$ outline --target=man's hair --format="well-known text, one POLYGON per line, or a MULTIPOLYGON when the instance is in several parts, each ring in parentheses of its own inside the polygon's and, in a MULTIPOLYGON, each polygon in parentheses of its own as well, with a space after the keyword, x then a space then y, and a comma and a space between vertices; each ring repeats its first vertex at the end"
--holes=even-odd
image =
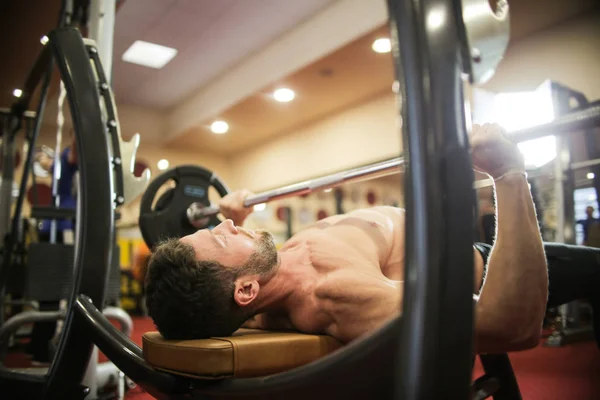
POLYGON ((265 262, 276 262, 276 254, 274 260, 261 257, 260 252, 255 252, 243 267, 226 267, 215 261, 198 261, 193 246, 176 239, 170 239, 157 246, 149 262, 146 280, 146 303, 148 312, 162 336, 166 339, 178 340, 203 338, 217 336, 229 336, 254 314, 250 307, 242 308, 234 300, 235 279, 241 275, 257 273, 265 262))

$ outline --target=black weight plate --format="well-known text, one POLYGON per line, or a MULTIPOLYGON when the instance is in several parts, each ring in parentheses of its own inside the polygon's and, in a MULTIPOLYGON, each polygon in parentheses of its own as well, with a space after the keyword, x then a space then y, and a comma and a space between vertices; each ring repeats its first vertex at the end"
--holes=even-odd
MULTIPOLYGON (((212 185, 222 197, 230 192, 220 178, 211 171, 201 167, 190 165, 185 165, 171 169, 156 177, 150 184, 141 199, 139 225, 144 240, 150 249, 163 240, 170 238, 179 238, 193 233, 198 230, 189 223, 186 212, 188 207, 193 203, 197 202, 209 207, 208 191, 212 185), (159 190, 168 180, 173 180, 177 185, 162 194, 154 207, 152 206, 159 190)), ((221 222, 217 215, 210 217, 207 228, 212 228, 221 222)))
POLYGON ((159 211, 166 209, 170 203, 173 197, 174 193, 173 194, 173 189, 169 189, 163 193, 159 198, 156 203, 154 207, 154 210, 159 211))

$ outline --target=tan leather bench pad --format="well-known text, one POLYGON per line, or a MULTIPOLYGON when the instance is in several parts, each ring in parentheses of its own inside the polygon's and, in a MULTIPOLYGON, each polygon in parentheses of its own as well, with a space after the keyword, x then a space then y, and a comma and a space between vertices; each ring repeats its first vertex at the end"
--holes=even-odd
POLYGON ((149 332, 143 335, 143 355, 147 362, 156 368, 178 374, 203 378, 248 377, 262 376, 285 371, 314 361, 340 348, 342 344, 332 337, 321 335, 311 335, 292 332, 276 332, 251 329, 240 329, 230 337, 220 337, 196 340, 166 340, 157 332, 149 332))

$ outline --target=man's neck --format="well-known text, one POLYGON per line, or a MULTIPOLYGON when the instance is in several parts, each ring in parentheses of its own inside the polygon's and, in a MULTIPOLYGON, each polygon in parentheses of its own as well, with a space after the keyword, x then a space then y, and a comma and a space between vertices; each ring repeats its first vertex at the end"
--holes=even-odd
POLYGON ((310 290, 306 290, 307 286, 313 287, 309 283, 314 281, 315 271, 312 267, 310 260, 308 249, 304 246, 297 246, 299 247, 278 253, 279 265, 276 274, 272 277, 261 282, 260 294, 255 301, 255 305, 257 313, 269 312, 272 313, 285 313, 304 299, 309 294, 310 290))

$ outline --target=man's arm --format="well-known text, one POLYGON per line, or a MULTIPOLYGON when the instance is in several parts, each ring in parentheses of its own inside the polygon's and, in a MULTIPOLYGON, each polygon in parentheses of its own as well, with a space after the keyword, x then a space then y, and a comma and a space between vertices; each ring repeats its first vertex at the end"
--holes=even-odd
POLYGON ((517 148, 506 139, 497 137, 502 134, 498 126, 487 126, 488 132, 473 139, 474 165, 488 172, 495 179, 497 228, 496 240, 488 264, 488 270, 476 307, 476 351, 481 352, 502 352, 522 350, 534 347, 539 343, 548 294, 548 280, 546 260, 533 201, 525 175, 523 162, 517 148))

